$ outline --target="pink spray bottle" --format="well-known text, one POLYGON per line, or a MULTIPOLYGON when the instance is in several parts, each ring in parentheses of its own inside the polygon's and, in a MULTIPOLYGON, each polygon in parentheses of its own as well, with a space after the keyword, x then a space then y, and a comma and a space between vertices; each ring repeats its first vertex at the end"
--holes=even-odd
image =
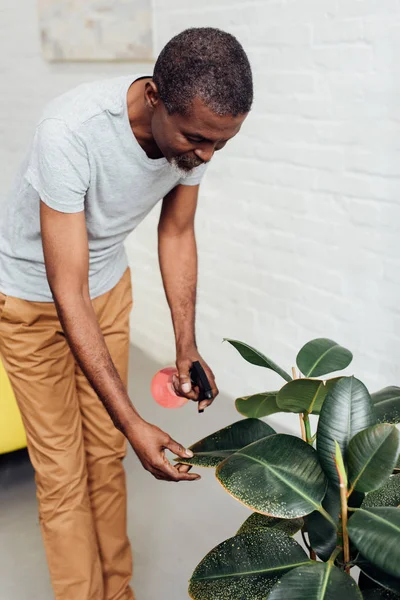
MULTIPOLYGON (((178 374, 176 367, 167 367, 157 372, 153 378, 151 384, 151 393, 156 402, 165 408, 180 408, 190 400, 176 394, 173 384, 173 376, 178 374)), ((193 386, 198 386, 200 391, 198 402, 205 399, 212 399, 212 389, 204 370, 199 361, 194 361, 190 370, 190 377, 193 386)), ((199 410, 199 412, 204 412, 204 410, 199 410)))

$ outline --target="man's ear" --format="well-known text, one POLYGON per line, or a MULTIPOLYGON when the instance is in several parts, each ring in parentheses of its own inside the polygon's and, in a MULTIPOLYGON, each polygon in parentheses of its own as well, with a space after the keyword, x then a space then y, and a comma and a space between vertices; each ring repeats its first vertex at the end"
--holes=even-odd
POLYGON ((159 102, 160 102, 160 98, 157 86, 153 81, 148 81, 150 82, 146 82, 145 89, 145 101, 147 105, 150 109, 154 110, 159 102))

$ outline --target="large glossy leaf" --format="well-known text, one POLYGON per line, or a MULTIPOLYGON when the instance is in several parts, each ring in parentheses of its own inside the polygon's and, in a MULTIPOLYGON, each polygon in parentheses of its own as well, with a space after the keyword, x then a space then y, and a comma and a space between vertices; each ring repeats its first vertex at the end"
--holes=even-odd
POLYGON ((334 460, 335 452, 335 439, 338 443, 343 455, 346 456, 348 444, 356 434, 370 426, 375 424, 375 419, 372 402, 368 391, 362 382, 353 377, 342 377, 333 387, 327 395, 321 410, 317 432, 317 450, 322 467, 329 478, 333 483, 338 484, 339 482, 334 460))
POLYGON ((400 595, 400 578, 394 577, 371 564, 362 557, 360 557, 360 560, 357 560, 357 565, 361 570, 359 581, 359 585, 361 589, 368 589, 380 586, 398 596, 400 595))
POLYGON ((353 437, 348 446, 347 457, 349 473, 349 478, 351 489, 355 489, 362 492, 369 492, 378 488, 384 484, 391 474, 396 463, 399 451, 400 437, 399 433, 395 425, 385 424, 379 424, 370 427, 360 432, 353 437))
POLYGON ((217 478, 232 496, 254 510, 272 516, 291 519, 303 516, 321 508, 321 503, 326 491, 327 481, 319 464, 316 452, 312 447, 297 437, 283 434, 277 434, 256 442, 234 454, 219 465, 216 471, 217 478))
POLYGON ((246 344, 242 342, 235 340, 225 338, 224 341, 228 341, 241 355, 246 361, 252 364, 270 369, 278 373, 281 377, 287 381, 291 381, 292 377, 285 371, 281 368, 273 361, 267 357, 257 350, 246 344))
POLYGON ((304 521, 302 518, 292 519, 286 519, 271 517, 255 512, 245 521, 238 531, 236 535, 243 533, 254 531, 256 529, 269 529, 282 531, 288 535, 291 536, 298 532, 304 525, 304 521))
MULTIPOLYGON (((337 544, 337 529, 317 511, 315 511, 304 518, 308 535, 311 546, 316 553, 318 557, 325 561, 329 559, 337 544)), ((322 503, 323 508, 328 512, 336 523, 339 523, 340 506, 340 495, 338 487, 334 486, 330 484, 322 503)))
POLYGON ((395 577, 400 577, 400 510, 392 507, 381 507, 379 508, 357 509, 354 515, 349 519, 348 526, 349 537, 360 553, 369 561, 374 565, 395 577))
POLYGON ((268 600, 336 600, 340 598, 344 600, 362 600, 362 595, 354 580, 348 575, 336 567, 330 562, 326 563, 316 563, 295 568, 281 578, 268 597, 268 600))
POLYGON ((273 391, 269 392, 260 393, 236 399, 235 405, 239 413, 248 418, 261 418, 281 411, 276 402, 277 391, 273 391))
POLYGON ((400 506, 400 474, 397 474, 390 477, 384 485, 378 489, 368 494, 365 498, 361 506, 363 508, 377 507, 381 506, 383 507, 387 506, 396 507, 400 506))
POLYGON ((178 462, 201 467, 207 467, 214 468, 229 456, 238 450, 249 445, 254 441, 259 440, 276 433, 274 429, 264 422, 257 419, 243 419, 218 431, 195 443, 190 448, 194 454, 193 458, 185 459, 179 458, 174 460, 178 462))
POLYGON ((269 592, 280 576, 292 568, 310 562, 307 556, 298 543, 281 531, 258 530, 250 533, 243 533, 227 540, 212 550, 200 563, 196 568, 190 581, 189 591, 190 597, 196 600, 264 600, 269 592))
POLYGON ((352 362, 352 353, 332 340, 325 338, 317 338, 307 343, 300 351, 297 356, 296 362, 298 367, 305 377, 318 377, 336 371, 344 369, 352 362))
POLYGON ((389 386, 372 394, 371 397, 374 405, 377 418, 379 422, 398 423, 400 422, 400 387, 394 386, 389 386))
POLYGON ((319 414, 323 403, 328 392, 340 378, 334 378, 325 382, 321 380, 309 379, 300 379, 294 380, 284 385, 278 393, 276 399, 278 409, 288 412, 301 413, 306 412, 308 413, 319 414))

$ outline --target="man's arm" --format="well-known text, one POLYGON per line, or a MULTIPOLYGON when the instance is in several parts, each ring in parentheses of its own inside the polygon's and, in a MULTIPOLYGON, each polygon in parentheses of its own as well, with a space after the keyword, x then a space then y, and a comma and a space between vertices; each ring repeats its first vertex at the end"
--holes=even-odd
POLYGON ((185 449, 174 441, 164 432, 143 420, 132 404, 125 387, 114 365, 108 350, 90 299, 88 281, 89 255, 85 216, 84 212, 67 214, 55 211, 41 201, 40 206, 41 230, 47 277, 54 299, 60 321, 71 349, 82 370, 107 410, 115 425, 128 439, 146 470, 151 471, 156 478, 177 481, 181 479, 195 479, 199 476, 186 477, 185 473, 179 474, 166 458, 163 450, 167 448, 181 457, 187 456, 185 449))
POLYGON ((164 198, 158 228, 158 249, 160 266, 164 287, 172 318, 177 350, 196 346, 195 331, 195 313, 197 282, 197 250, 194 227, 194 221, 197 203, 199 185, 195 186, 177 186, 164 198))
MULTIPOLYGON (((194 222, 197 204, 199 186, 190 186, 178 185, 164 198, 158 228, 158 247, 159 261, 164 287, 172 318, 176 342, 177 364, 181 389, 185 396, 194 400, 198 398, 197 391, 191 390, 189 372, 189 368, 194 360, 200 360, 204 368, 213 389, 213 398, 218 392, 212 371, 199 355, 197 350, 195 332, 195 316, 197 281, 197 250, 194 226, 194 222)), ((205 400, 198 405, 200 410, 208 406, 213 401, 205 400)))

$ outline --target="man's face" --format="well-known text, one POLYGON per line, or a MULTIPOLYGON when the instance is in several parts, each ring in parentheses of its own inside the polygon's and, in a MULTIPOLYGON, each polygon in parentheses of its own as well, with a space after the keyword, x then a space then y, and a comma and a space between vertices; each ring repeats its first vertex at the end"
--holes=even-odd
POLYGON ((153 114, 151 126, 154 139, 157 145, 168 161, 176 167, 183 176, 189 174, 192 169, 202 164, 210 161, 215 151, 222 149, 228 141, 238 133, 247 113, 234 117, 229 115, 225 116, 219 116, 206 106, 199 98, 195 98, 187 115, 174 114, 169 115, 163 103, 159 100, 153 114))

